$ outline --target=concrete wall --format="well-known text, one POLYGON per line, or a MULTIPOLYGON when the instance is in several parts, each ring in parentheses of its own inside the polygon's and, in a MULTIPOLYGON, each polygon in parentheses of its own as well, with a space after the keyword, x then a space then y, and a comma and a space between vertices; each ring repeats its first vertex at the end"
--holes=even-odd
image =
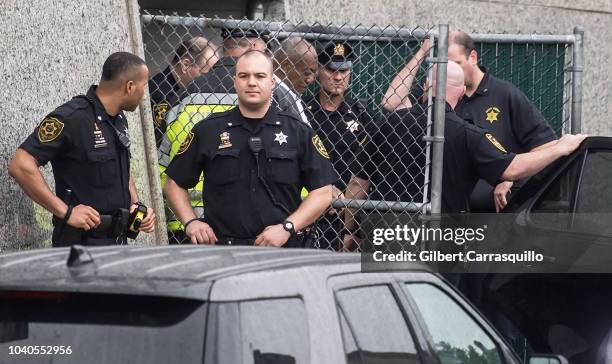
POLYGON ((612 74, 612 47, 608 44, 612 38, 612 1, 605 0, 408 0, 370 1, 366 0, 286 0, 285 7, 286 17, 293 22, 304 21, 309 24, 317 21, 321 23, 379 25, 384 26, 390 24, 412 28, 419 26, 429 28, 441 22, 449 22, 451 29, 461 29, 474 32, 544 33, 571 34, 575 25, 582 25, 585 29, 585 67, 583 101, 583 131, 591 134, 612 136, 612 87, 609 86, 608 75, 612 74))
MULTIPOLYGON (((136 0, 108 0, 86 1, 62 0, 4 0, 0 3, 3 25, 0 29, 0 41, 3 57, 0 63, 0 118, 3 131, 0 140, 0 188, 3 204, 0 214, 0 250, 39 246, 50 237, 49 225, 50 217, 49 213, 35 214, 34 205, 7 174, 6 169, 8 162, 18 146, 33 130, 46 114, 75 95, 85 93, 89 85, 98 82, 103 62, 110 53, 117 51, 142 51, 138 18, 129 14, 138 13, 136 0)), ((149 202, 153 200, 147 184, 149 169, 154 161, 147 161, 144 152, 143 133, 153 131, 142 127, 142 117, 146 115, 151 123, 148 109, 137 111, 128 115, 133 146, 132 173, 135 177, 142 200, 149 202)), ((45 171, 46 180, 51 181, 50 166, 45 171)))

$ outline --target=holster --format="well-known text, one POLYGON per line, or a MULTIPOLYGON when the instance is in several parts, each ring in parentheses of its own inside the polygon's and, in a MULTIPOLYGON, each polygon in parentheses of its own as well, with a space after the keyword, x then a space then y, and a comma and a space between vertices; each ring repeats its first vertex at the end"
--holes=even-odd
POLYGON ((128 227, 129 219, 130 214, 128 210, 123 208, 117 210, 111 214, 100 214, 100 225, 94 229, 87 231, 75 228, 66 224, 60 219, 53 217, 53 223, 55 227, 53 234, 53 246, 68 246, 76 244, 82 244, 87 245, 88 238, 97 239, 112 239, 125 235, 128 227))

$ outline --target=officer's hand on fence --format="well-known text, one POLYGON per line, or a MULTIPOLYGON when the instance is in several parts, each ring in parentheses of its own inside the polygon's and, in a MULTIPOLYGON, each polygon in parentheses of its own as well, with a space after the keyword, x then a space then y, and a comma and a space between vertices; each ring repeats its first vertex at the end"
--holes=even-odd
POLYGON ((498 213, 506 207, 507 203, 507 196, 509 196, 511 192, 511 187, 513 186, 513 182, 509 181, 506 181, 499 184, 495 187, 494 194, 494 199, 496 211, 498 213))
POLYGON ((154 210, 152 208, 148 207, 146 217, 143 219, 140 227, 139 230, 146 233, 150 233, 154 231, 156 219, 156 215, 154 210))
POLYGON ((73 208, 68 220, 67 224, 73 227, 83 229, 87 231, 96 227, 100 224, 100 215, 96 210, 89 206, 80 204, 74 207, 73 208))
POLYGON ((188 225, 185 232, 187 236, 191 239, 192 244, 214 244, 218 241, 216 236, 213 230, 207 223, 200 221, 194 221, 188 225))
POLYGON ((429 53, 430 50, 432 46, 431 42, 429 38, 425 38, 421 44, 421 49, 425 54, 429 53))
POLYGON ((282 224, 267 226, 257 237, 254 244, 258 246, 269 246, 280 247, 284 245, 288 241, 291 236, 289 232, 284 229, 282 224))
MULTIPOLYGON (((345 199, 345 196, 343 192, 334 185, 332 185, 332 188, 334 200, 339 199, 345 199)), ((342 216, 343 212, 344 209, 336 209, 330 206, 326 212, 327 215, 331 217, 336 216, 334 215, 342 216)))
POLYGON ((560 150, 561 154, 565 156, 570 154, 578 148, 582 142, 588 135, 582 134, 575 134, 577 135, 566 134, 560 138, 557 142, 555 146, 560 150))

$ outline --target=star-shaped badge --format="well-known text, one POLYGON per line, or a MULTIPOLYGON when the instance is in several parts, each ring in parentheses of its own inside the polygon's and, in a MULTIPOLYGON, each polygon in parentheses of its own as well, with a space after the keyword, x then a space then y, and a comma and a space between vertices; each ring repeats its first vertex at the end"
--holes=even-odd
POLYGON ((485 112, 487 116, 485 121, 489 121, 491 123, 498 120, 497 117, 500 112, 501 112, 499 108, 495 107, 489 107, 485 112))
POLYGON ((282 131, 278 133, 273 134, 275 135, 275 137, 274 141, 277 141, 281 146, 283 143, 287 143, 287 137, 289 136, 285 135, 282 131))
POLYGON ((359 128, 359 123, 355 120, 351 120, 345 122, 347 126, 347 131, 348 129, 351 133, 355 133, 359 128))

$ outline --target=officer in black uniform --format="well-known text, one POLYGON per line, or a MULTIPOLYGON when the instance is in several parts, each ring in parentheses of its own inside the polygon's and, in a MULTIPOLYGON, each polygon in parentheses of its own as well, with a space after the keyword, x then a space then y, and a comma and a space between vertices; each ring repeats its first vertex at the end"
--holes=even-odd
MULTIPOLYGON (((453 110, 465 92, 463 70, 455 62, 449 61, 447 67, 446 99, 447 103, 445 116, 442 197, 442 213, 457 213, 469 211, 469 195, 480 177, 492 184, 502 181, 512 181, 533 175, 560 157, 570 153, 578 147, 584 136, 567 135, 556 144, 547 149, 521 154, 510 153, 492 134, 485 129, 467 122, 460 118, 453 110)), ((422 139, 425 135, 426 114, 416 105, 411 108, 395 111, 399 119, 393 124, 411 127, 405 137, 424 148, 425 144, 422 139)), ((363 156, 359 154, 357 161, 373 160, 363 168, 363 174, 358 173, 351 181, 349 191, 363 191, 370 182, 368 178, 375 172, 377 158, 384 158, 384 155, 372 158, 370 149, 366 148, 363 156), (353 184, 362 188, 352 188, 353 184)), ((424 158, 421 165, 417 162, 415 174, 419 169, 424 170, 424 158)), ((365 196, 350 194, 346 198, 362 198, 365 196)), ((431 90, 435 91, 435 73, 431 90)))
MULTIPOLYGON (((229 29, 223 29, 221 33, 223 40, 223 57, 206 73, 194 78, 187 86, 182 98, 167 112, 165 121, 166 131, 158 145, 158 154, 162 187, 164 187, 166 178, 165 171, 179 146, 193 126, 207 117, 210 113, 225 111, 237 105, 237 97, 234 87, 234 80, 236 59, 250 49, 265 50, 268 32, 259 33, 253 30, 229 29)), ((177 221, 173 211, 166 208, 167 225, 170 244, 191 242, 184 233, 183 226, 177 221)), ((192 204, 198 216, 203 215, 202 196, 202 183, 198 183, 194 189, 190 190, 192 204)))
MULTIPOLYGON (((350 167, 363 146, 370 138, 369 134, 374 130, 374 118, 361 102, 346 95, 349 87, 351 72, 355 56, 351 46, 342 42, 333 42, 326 45, 318 54, 319 68, 319 87, 314 97, 307 101, 306 107, 310 114, 311 126, 321 138, 326 148, 329 152, 334 169, 339 173, 340 179, 335 183, 336 191, 335 197, 342 197, 352 175, 356 171, 351 171, 350 167)), ((342 232, 343 223, 335 210, 330 210, 318 223, 318 228, 322 235, 320 242, 321 247, 334 249, 338 248, 339 236, 342 232)))
MULTIPOLYGON (((109 56, 103 65, 102 76, 99 86, 91 86, 87 94, 75 97, 46 116, 36 129, 17 150, 9 166, 9 173, 32 199, 54 215, 53 246, 66 246, 74 244, 95 245, 121 244, 126 242, 125 235, 129 216, 126 210, 136 208, 138 197, 134 182, 130 175, 130 142, 127 130, 127 119, 121 110, 134 111, 143 97, 148 77, 148 70, 143 60, 131 53, 119 52, 109 56), (52 166, 56 191, 54 195, 44 180, 39 168, 50 161, 52 166)), ((138 230, 149 232, 153 231, 155 215, 150 207, 138 230)))
POLYGON ((168 178, 165 189, 167 200, 184 226, 187 235, 193 243, 248 244, 275 246, 303 246, 302 240, 296 237, 296 233, 311 225, 329 206, 332 200, 332 185, 337 179, 327 152, 320 139, 313 131, 290 114, 278 113, 270 104, 274 82, 272 75, 272 61, 266 54, 253 50, 244 54, 236 64, 235 88, 238 95, 238 107, 229 111, 212 115, 204 122, 197 124, 184 142, 166 171, 168 178), (187 189, 195 186, 202 171, 206 177, 206 185, 203 198, 205 207, 204 220, 198 219, 190 205, 187 189), (304 185, 311 192, 303 202, 300 197, 300 190, 304 185))
POLYGON ((149 88, 155 128, 156 145, 159 147, 163 135, 166 129, 166 123, 165 119, 167 112, 183 98, 186 96, 186 86, 196 77, 207 72, 211 68, 208 66, 214 64, 217 60, 215 48, 206 38, 199 36, 184 41, 178 46, 168 66, 163 71, 156 74, 149 82, 149 88))
MULTIPOLYGON (((423 140, 427 126, 427 106, 423 104, 416 104, 409 109, 404 108, 387 114, 385 118, 375 125, 371 140, 366 143, 355 159, 351 168, 354 173, 347 188, 346 199, 363 199, 368 198, 375 201, 423 203, 425 187, 426 148, 423 140)), ((345 215, 346 232, 342 239, 345 250, 353 250, 359 245, 363 249, 375 228, 392 228, 398 225, 409 225, 420 226, 421 222, 415 219, 415 213, 394 211, 381 213, 358 213, 359 223, 355 223, 350 213, 345 215)))
MULTIPOLYGON (((510 151, 517 153, 523 153, 551 146, 557 138, 555 134, 534 104, 530 101, 524 93, 511 83, 497 78, 492 75, 483 67, 478 65, 478 57, 474 42, 470 36, 464 32, 454 31, 449 34, 449 44, 448 57, 459 64, 464 71, 467 90, 466 95, 460 100, 455 109, 458 115, 465 120, 486 129, 510 151)), ((476 187, 471 198, 471 212, 494 212, 501 209, 506 203, 506 197, 511 184, 500 185, 493 196, 494 187, 481 180, 476 187)), ((518 182, 513 188, 519 188, 523 183, 518 182)))

